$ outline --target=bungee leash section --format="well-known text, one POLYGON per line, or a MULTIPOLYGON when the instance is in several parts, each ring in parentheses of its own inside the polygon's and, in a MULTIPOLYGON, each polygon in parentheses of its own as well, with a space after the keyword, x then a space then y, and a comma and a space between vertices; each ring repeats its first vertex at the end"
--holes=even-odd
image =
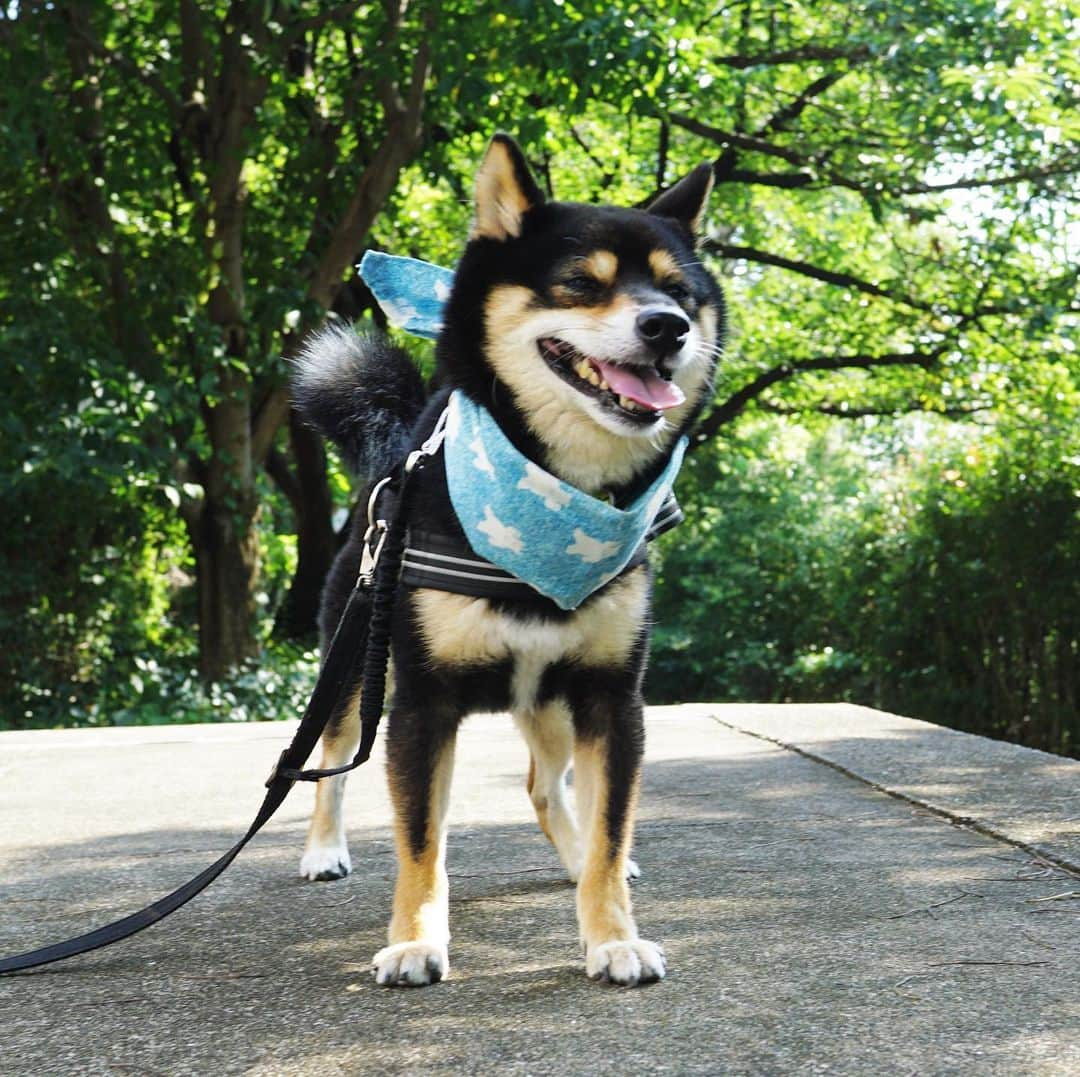
POLYGON ((220 876, 283 803, 296 781, 312 781, 353 770, 368 760, 376 737, 384 700, 392 615, 406 535, 413 476, 442 445, 447 417, 444 411, 431 436, 396 469, 372 488, 368 503, 368 525, 358 577, 331 640, 309 702, 291 743, 282 753, 266 782, 267 794, 246 833, 214 863, 169 894, 137 912, 82 935, 38 949, 0 959, 0 974, 17 972, 73 957, 121 941, 161 920, 187 903, 220 876), (359 671, 362 677, 360 745, 351 763, 326 770, 302 769, 327 724, 336 716, 359 671), (394 499, 392 511, 380 516, 379 508, 384 499, 394 499))

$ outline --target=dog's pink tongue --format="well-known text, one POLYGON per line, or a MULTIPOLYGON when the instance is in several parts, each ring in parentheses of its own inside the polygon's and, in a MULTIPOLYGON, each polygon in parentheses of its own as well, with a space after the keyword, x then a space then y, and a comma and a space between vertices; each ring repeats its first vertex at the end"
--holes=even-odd
POLYGON ((667 381, 651 370, 640 374, 627 368, 596 359, 591 359, 592 363, 599 369, 610 388, 617 394, 627 397, 640 405, 659 411, 674 407, 685 401, 685 395, 674 382, 667 381))

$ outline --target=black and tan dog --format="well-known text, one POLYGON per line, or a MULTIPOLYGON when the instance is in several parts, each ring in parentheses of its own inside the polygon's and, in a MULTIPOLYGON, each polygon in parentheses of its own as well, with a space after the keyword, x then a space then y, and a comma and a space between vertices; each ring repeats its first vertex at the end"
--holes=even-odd
MULTIPOLYGON (((475 226, 458 268, 437 347, 437 389, 429 400, 409 358, 383 341, 332 328, 316 337, 299 365, 294 398, 311 421, 339 444, 360 473, 373 480, 429 435, 453 388, 487 409, 514 446, 542 468, 587 493, 623 506, 649 487, 708 397, 724 326, 723 297, 694 252, 694 235, 712 184, 710 166, 701 166, 643 210, 546 202, 514 141, 497 135, 476 176, 475 226), (608 379, 637 391, 616 393, 608 379)), ((627 985, 660 979, 666 971, 661 946, 637 936, 626 877, 638 873, 628 855, 643 746, 642 682, 649 641, 650 579, 647 565, 638 563, 569 612, 535 592, 517 599, 482 598, 423 587, 400 588, 391 639, 396 684, 387 733, 388 776, 395 812, 399 868, 388 945, 374 956, 379 984, 424 985, 448 973, 448 883, 445 868, 446 818, 456 731, 464 715, 509 710, 531 750, 529 790, 539 821, 577 885, 577 910, 589 976, 627 985), (573 765, 578 822, 568 801, 566 778, 573 765)), ((321 781, 300 873, 311 880, 340 878, 351 871, 341 812, 344 776, 321 781)), ((410 521, 428 530, 463 537, 447 494, 445 472, 436 461, 422 471, 410 521)), ((323 600, 323 636, 331 632, 358 571, 362 522, 334 565, 323 600)), ((338 766, 352 757, 360 734, 356 717, 343 717, 324 735, 322 767, 338 766)))

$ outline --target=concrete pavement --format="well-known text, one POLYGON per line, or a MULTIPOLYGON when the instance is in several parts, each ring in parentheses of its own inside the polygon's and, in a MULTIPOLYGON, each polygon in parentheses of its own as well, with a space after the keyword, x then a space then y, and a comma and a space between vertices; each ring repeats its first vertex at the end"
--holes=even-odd
MULTIPOLYGON (((0 1074, 387 1074, 573 1074, 612 1070, 682 1074, 1080 1074, 1080 764, 852 706, 699 706, 653 708, 635 854, 644 873, 633 889, 641 933, 665 943, 670 977, 659 985, 626 991, 587 982, 577 947, 572 889, 536 825, 524 789, 527 752, 505 716, 470 718, 460 739, 450 838, 452 973, 445 983, 420 991, 377 989, 366 964, 383 939, 394 874, 382 756, 353 776, 347 796, 355 874, 336 884, 305 884, 295 875, 312 790, 299 787, 267 829, 214 887, 164 923, 109 950, 0 981, 0 1074)), ((261 783, 294 725, 269 723, 0 734, 0 953, 61 939, 132 911, 193 875, 236 839, 260 801, 261 783)))

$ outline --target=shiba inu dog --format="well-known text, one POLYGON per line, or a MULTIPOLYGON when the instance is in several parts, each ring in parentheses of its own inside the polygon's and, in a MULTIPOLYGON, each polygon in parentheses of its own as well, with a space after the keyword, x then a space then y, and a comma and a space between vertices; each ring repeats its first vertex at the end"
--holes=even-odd
MULTIPOLYGON (((432 434, 453 393, 537 470, 535 492, 559 510, 572 494, 619 508, 636 502, 664 473, 682 438, 709 397, 726 318, 720 288, 695 255, 694 238, 712 183, 711 166, 702 165, 642 210, 546 201, 516 143, 501 134, 493 139, 475 177, 475 223, 454 279, 437 345, 436 388, 430 398, 408 356, 381 340, 334 327, 314 337, 299 363, 293 397, 306 418, 337 443, 360 475, 373 482, 432 434)), ((637 557, 572 609, 523 584, 515 596, 485 596, 471 578, 482 573, 448 570, 462 587, 399 586, 391 635, 395 688, 385 737, 399 865, 388 944, 372 959, 378 984, 418 986, 436 982, 448 973, 448 891, 445 824, 456 732, 463 717, 474 712, 510 711, 532 756, 526 783, 540 824, 577 886, 577 910, 588 976, 627 986, 658 980, 666 973, 662 948, 638 936, 626 877, 638 874, 628 855, 644 742, 642 683, 649 643, 650 575, 644 557, 637 557), (577 814, 568 800, 567 775, 572 763, 577 814)), ((340 878, 351 870, 341 810, 344 776, 321 780, 300 873, 312 881, 340 878)), ((467 555, 470 547, 448 491, 447 468, 437 457, 417 475, 409 529, 451 537, 467 555)), ((364 523, 360 520, 326 582, 321 620, 328 639, 357 575, 364 523)), ((347 763, 359 740, 358 688, 323 737, 323 768, 347 763)), ((585 542, 574 552, 584 559, 603 557, 585 542)), ((476 564, 467 558, 435 554, 445 564, 476 564)))

